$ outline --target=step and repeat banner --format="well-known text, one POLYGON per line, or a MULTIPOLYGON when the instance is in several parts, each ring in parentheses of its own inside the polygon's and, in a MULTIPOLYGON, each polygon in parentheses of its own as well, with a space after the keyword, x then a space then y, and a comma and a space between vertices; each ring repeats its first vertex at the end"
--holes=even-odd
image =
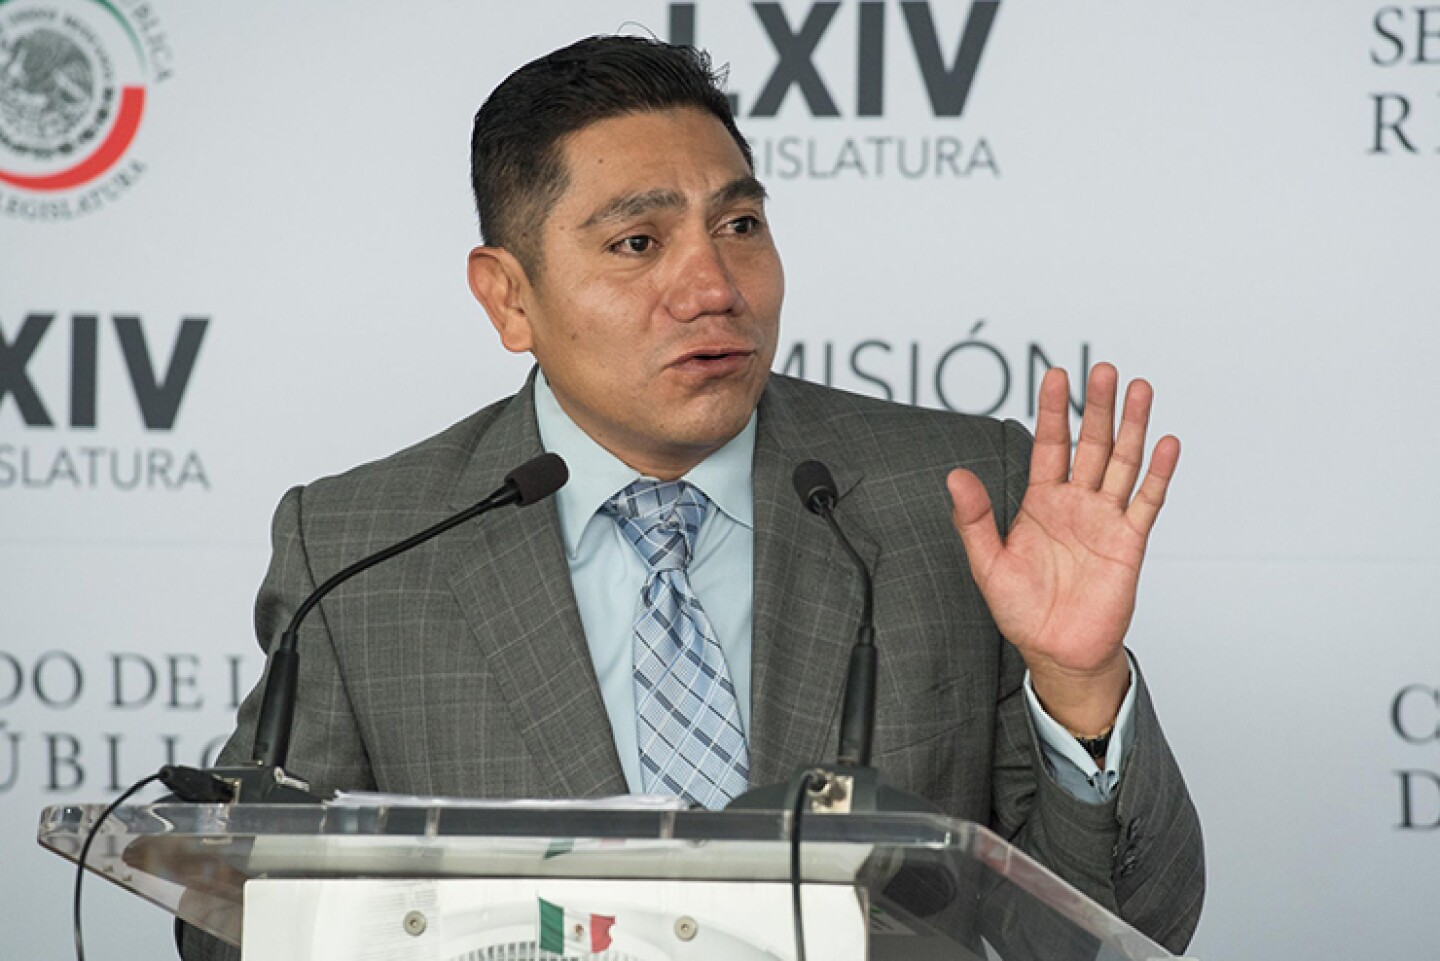
MULTIPOLYGON (((166 761, 209 762, 261 666, 249 609, 267 557, 268 515, 286 487, 396 450, 515 390, 529 365, 505 353, 465 285, 464 260, 477 235, 466 178, 471 115, 490 89, 517 65, 587 34, 636 31, 702 45, 728 68, 728 85, 766 187, 789 290, 776 369, 870 395, 1033 422, 1040 372, 1108 360, 1157 386, 1157 429, 1183 438, 1181 469, 1154 539, 1131 637, 1206 825, 1211 894, 1192 953, 1204 957, 1434 957, 1440 926, 1432 904, 1440 877, 1440 436, 1432 416, 1440 334, 1440 6, 1282 0, 1237 6, 1186 0, 780 2, 613 0, 537 4, 352 2, 215 4, 161 0, 0 0, 0 896, 0 957, 17 961, 68 956, 70 870, 33 841, 43 805, 104 800, 166 761)), ((97 881, 86 904, 93 957, 168 957, 170 930, 162 913, 97 881)))

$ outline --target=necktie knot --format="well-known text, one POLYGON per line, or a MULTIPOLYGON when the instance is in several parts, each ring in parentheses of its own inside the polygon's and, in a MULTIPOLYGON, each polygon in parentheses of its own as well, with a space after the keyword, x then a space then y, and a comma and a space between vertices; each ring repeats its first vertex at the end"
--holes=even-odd
POLYGON ((641 478, 619 491, 607 501, 602 509, 614 517, 618 527, 653 573, 686 569, 696 540, 708 506, 708 498, 696 487, 684 481, 663 481, 641 478))

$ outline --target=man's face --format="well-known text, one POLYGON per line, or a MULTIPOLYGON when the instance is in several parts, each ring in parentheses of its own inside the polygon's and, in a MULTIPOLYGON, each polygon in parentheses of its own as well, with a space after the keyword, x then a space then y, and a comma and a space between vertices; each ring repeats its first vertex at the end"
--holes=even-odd
POLYGON ((703 111, 678 109, 603 120, 582 129, 562 142, 569 183, 541 230, 542 264, 524 296, 524 321, 500 333, 508 348, 533 352, 563 408, 590 436, 635 469, 657 476, 679 476, 741 431, 759 399, 775 352, 784 276, 765 216, 763 192, 722 123, 703 111))

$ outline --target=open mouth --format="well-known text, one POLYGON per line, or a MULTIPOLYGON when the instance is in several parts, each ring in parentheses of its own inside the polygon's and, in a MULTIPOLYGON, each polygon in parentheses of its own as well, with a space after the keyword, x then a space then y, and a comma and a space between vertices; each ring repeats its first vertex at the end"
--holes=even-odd
POLYGON ((753 353, 748 350, 732 350, 717 349, 701 351, 685 355, 675 365, 679 370, 711 374, 731 373, 745 366, 753 353))

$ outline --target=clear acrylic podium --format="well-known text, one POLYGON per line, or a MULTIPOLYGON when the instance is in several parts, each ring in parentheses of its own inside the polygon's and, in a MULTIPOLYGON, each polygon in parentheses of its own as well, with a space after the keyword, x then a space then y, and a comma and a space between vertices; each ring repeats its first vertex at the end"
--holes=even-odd
MULTIPOLYGON (((490 808, 408 803, 389 805, 157 805, 122 807, 103 825, 87 857, 88 868, 176 916, 267 961, 327 961, 331 958, 443 961, 521 961, 566 958, 618 961, 790 959, 795 958, 789 813, 640 810, 539 806, 490 808)), ((813 961, 963 959, 967 961, 1116 961, 1174 957, 989 831, 967 822, 920 814, 805 815, 801 823, 800 876, 807 955, 813 961)), ((39 843, 73 862, 102 805, 51 806, 42 813, 39 843)))

